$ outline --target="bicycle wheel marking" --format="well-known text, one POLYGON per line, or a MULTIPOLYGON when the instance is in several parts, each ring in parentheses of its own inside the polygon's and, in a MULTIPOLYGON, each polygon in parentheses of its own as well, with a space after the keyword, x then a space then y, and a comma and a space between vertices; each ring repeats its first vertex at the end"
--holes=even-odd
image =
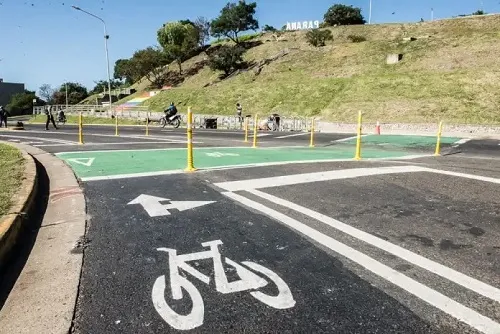
POLYGON ((201 294, 188 277, 193 277, 208 285, 211 279, 191 266, 186 262, 213 258, 215 287, 218 292, 225 294, 252 290, 249 294, 256 299, 269 306, 278 309, 287 309, 295 306, 295 301, 288 285, 273 271, 256 263, 245 261, 239 264, 225 257, 225 264, 235 268, 240 280, 229 282, 225 273, 222 258, 218 246, 224 244, 220 239, 202 243, 202 247, 209 247, 209 250, 178 255, 176 249, 158 248, 158 251, 167 253, 169 257, 169 286, 164 275, 157 278, 153 286, 151 297, 155 308, 164 321, 177 330, 188 330, 196 328, 203 324, 204 312, 204 303, 201 294), (188 297, 192 303, 192 310, 186 315, 177 314, 169 305, 164 297, 169 294, 174 300, 180 300, 188 297), (279 292, 275 297, 257 290, 268 285, 270 283, 275 284, 279 292), (181 276, 180 269, 190 275, 181 276))

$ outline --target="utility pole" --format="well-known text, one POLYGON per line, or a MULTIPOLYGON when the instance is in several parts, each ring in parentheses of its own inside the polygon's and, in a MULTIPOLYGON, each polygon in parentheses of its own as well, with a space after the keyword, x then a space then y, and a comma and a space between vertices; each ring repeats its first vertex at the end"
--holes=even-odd
POLYGON ((67 82, 65 82, 65 94, 66 108, 66 112, 68 109, 68 95, 67 82))
POLYGON ((434 11, 432 7, 431 9, 431 21, 435 20, 434 19, 434 11))
POLYGON ((372 10, 372 0, 370 0, 369 3, 369 17, 368 24, 371 24, 372 10))
POLYGON ((104 29, 105 50, 107 66, 108 89, 110 110, 112 110, 112 102, 111 89, 110 68, 109 61, 108 48, 108 44, 107 42, 109 38, 109 36, 107 33, 106 25, 104 20, 103 19, 76 6, 72 6, 73 9, 80 11, 93 17, 99 20, 103 23, 104 29))

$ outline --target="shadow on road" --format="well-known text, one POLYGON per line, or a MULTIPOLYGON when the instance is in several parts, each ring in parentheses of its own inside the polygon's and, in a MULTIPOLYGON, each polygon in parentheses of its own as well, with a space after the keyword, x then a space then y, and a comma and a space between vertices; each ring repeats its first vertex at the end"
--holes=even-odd
POLYGON ((28 259, 35 242, 47 207, 50 190, 49 181, 47 174, 44 168, 39 162, 35 160, 38 178, 36 201, 34 208, 28 214, 28 219, 24 221, 22 228, 20 237, 16 246, 11 250, 10 254, 11 259, 0 269, 0 310, 2 309, 9 295, 25 265, 28 259))

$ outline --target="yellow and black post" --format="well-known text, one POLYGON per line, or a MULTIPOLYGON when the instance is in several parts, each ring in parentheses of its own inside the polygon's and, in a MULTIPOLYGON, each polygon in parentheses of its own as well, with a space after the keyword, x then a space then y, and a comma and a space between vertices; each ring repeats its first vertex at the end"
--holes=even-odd
POLYGON ((258 115, 255 115, 254 123, 253 146, 251 147, 256 148, 257 148, 257 138, 258 122, 258 115))
POLYGON ((441 148, 441 139, 443 126, 443 122, 442 120, 439 124, 439 126, 437 136, 436 148, 434 156, 440 156, 441 148))
POLYGON ((315 148, 314 142, 314 138, 315 124, 315 120, 313 117, 311 120, 311 127, 310 131, 311 129, 310 143, 309 147, 313 148, 314 146, 315 148))
POLYGON ((191 107, 188 107, 187 122, 187 166, 185 170, 187 172, 193 172, 197 170, 194 166, 193 149, 193 131, 192 124, 193 118, 192 114, 191 107))
POLYGON ((361 147, 362 127, 362 113, 360 110, 358 117, 357 137, 356 148, 355 156, 354 159, 357 160, 361 160, 361 147))
POLYGON ((78 124, 79 126, 79 143, 80 145, 84 144, 83 139, 83 117, 81 112, 80 111, 78 124))

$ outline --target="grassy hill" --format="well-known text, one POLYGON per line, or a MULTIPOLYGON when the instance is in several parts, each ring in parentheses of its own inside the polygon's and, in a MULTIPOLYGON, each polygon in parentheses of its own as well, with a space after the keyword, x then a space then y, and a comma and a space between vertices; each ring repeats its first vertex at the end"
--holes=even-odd
MULTIPOLYGON (((335 40, 320 49, 307 45, 305 31, 287 32, 279 42, 268 33, 254 39, 262 44, 249 49, 244 57, 247 61, 256 63, 284 52, 288 54, 263 67, 258 76, 253 69, 220 81, 217 74, 206 66, 188 76, 183 83, 168 91, 162 92, 144 103, 155 110, 161 110, 171 101, 181 102, 181 109, 190 104, 196 113, 234 114, 236 102, 242 103, 245 114, 256 113, 266 115, 275 112, 286 115, 319 116, 325 120, 344 122, 354 122, 358 111, 364 112, 367 121, 401 122, 432 122, 443 119, 450 123, 500 123, 500 113, 498 106, 500 99, 500 15, 483 16, 410 24, 393 24, 337 27, 331 28, 335 40), (386 56, 391 53, 403 54, 402 62, 394 65, 386 65, 386 56), (357 35, 365 37, 367 41, 355 44, 349 40, 348 35, 357 35), (418 40, 407 41, 410 36, 418 40)), ((185 62, 184 68, 189 70, 205 59, 207 54, 203 53, 185 62)), ((146 85, 142 82, 138 87, 145 89, 146 85)))

